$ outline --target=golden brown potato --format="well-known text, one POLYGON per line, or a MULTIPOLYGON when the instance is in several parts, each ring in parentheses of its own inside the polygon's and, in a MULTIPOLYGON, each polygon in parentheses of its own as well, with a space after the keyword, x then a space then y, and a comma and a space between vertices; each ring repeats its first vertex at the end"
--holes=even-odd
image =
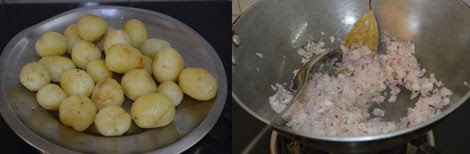
POLYGON ((178 82, 179 85, 182 89, 184 93, 197 100, 202 101, 206 101, 211 99, 214 98, 217 92, 218 87, 217 80, 207 71, 201 68, 185 68, 181 73, 179 77, 178 82))
POLYGON ((86 72, 80 69, 70 69, 72 70, 65 71, 62 75, 60 80, 60 84, 64 91, 69 95, 77 95, 90 96, 94 88, 95 83, 94 82, 91 76, 86 72))
POLYGON ((183 92, 181 89, 175 82, 171 81, 165 81, 159 85, 157 89, 157 93, 160 93, 166 96, 171 100, 174 105, 174 106, 178 106, 181 102, 183 98, 183 92))
POLYGON ((136 69, 125 73, 121 80, 121 85, 123 89, 124 93, 129 99, 134 100, 139 97, 146 94, 151 93, 156 91, 157 87, 157 86, 155 82, 149 73, 143 69, 136 69))
POLYGON ((134 69, 143 68, 145 64, 144 65, 144 60, 143 56, 138 49, 135 48, 130 45, 126 44, 117 44, 112 46, 111 46, 107 54, 105 59, 106 65, 108 69, 114 72, 119 73, 121 74, 134 69))
POLYGON ((81 39, 78 33, 78 28, 77 24, 71 24, 66 28, 64 32, 64 36, 67 47, 67 51, 70 55, 71 53, 72 48, 78 41, 82 40, 81 39))
MULTIPOLYGON (((104 38, 108 38, 106 37, 109 36, 110 33, 117 30, 117 29, 111 26, 108 26, 107 31, 104 37, 104 38)), ((104 40, 103 39, 103 41, 104 41, 104 40)))
POLYGON ((46 32, 37 40, 35 44, 36 52, 37 52, 39 56, 43 57, 48 56, 52 56, 54 55, 59 56, 65 54, 67 50, 67 46, 65 40, 65 39, 60 33, 54 32, 46 32))
POLYGON ((143 128, 154 128, 161 127, 165 126, 169 124, 173 121, 176 111, 171 101, 165 96, 161 94, 157 93, 150 93, 140 97, 132 104, 131 109, 131 117, 138 127, 143 128))
POLYGON ((20 81, 24 87, 25 86, 28 90, 32 91, 36 91, 38 90, 43 86, 44 86, 50 83, 51 79, 50 75, 47 69, 47 67, 40 63, 36 62, 33 62, 26 64, 22 69, 20 73, 20 81))
POLYGON ((106 107, 101 109, 98 113, 95 118, 95 125, 99 133, 105 136, 119 136, 123 134, 128 131, 131 125, 131 118, 129 114, 122 108, 119 106, 108 106, 106 107))
POLYGON ((100 59, 96 59, 91 61, 87 64, 86 72, 92 77, 95 82, 96 83, 106 78, 111 77, 112 77, 113 74, 112 73, 107 67, 104 60, 100 59))
POLYGON ((143 55, 145 64, 144 65, 144 69, 150 74, 152 74, 153 73, 152 68, 153 59, 150 57, 143 55))
POLYGON ((95 104, 98 109, 101 109, 107 106, 121 106, 124 101, 124 93, 121 87, 117 81, 109 77, 97 83, 94 89, 92 94, 91 99, 95 104))
POLYGON ((116 30, 111 32, 110 33, 105 39, 104 44, 104 50, 106 54, 108 52, 110 47, 116 44, 127 44, 132 45, 131 39, 130 38, 126 31, 120 30, 116 30))
POLYGON ((62 73, 68 70, 73 69, 75 68, 75 64, 69 58, 60 56, 48 56, 41 58, 39 61, 39 63, 43 64, 47 69, 51 77, 52 81, 57 82, 59 82, 61 77, 62 73))
POLYGON ((90 14, 82 16, 78 22, 78 31, 79 35, 82 39, 90 42, 94 42, 97 41, 103 37, 107 31, 108 25, 106 21, 100 17, 93 15, 90 14))
POLYGON ((156 53, 160 50, 164 48, 171 48, 171 47, 170 43, 164 40, 156 38, 150 38, 152 39, 147 39, 144 43, 142 49, 142 53, 147 56, 152 57, 154 57, 155 53, 156 53))
POLYGON ((39 89, 37 93, 36 94, 36 98, 39 105, 44 108, 48 110, 59 110, 59 108, 63 100, 67 98, 67 95, 58 85, 54 84, 48 84, 39 89))
POLYGON ((182 56, 175 49, 171 48, 164 48, 157 52, 154 56, 152 68, 153 70, 153 74, 156 80, 161 83, 167 81, 175 81, 177 80, 180 73, 184 68, 184 62, 182 56))
POLYGON ((92 60, 101 59, 102 54, 99 48, 94 44, 84 40, 80 40, 79 42, 74 45, 71 56, 72 60, 76 65, 78 67, 82 69, 86 69, 88 62, 92 60))
POLYGON ((60 120, 64 125, 72 127, 75 130, 80 132, 85 130, 92 124, 93 124, 96 114, 97 110, 95 106, 91 100, 88 97, 79 95, 74 95, 69 97, 62 101, 62 103, 59 108, 59 118, 60 120))
POLYGON ((147 38, 147 30, 145 26, 140 20, 136 19, 131 19, 126 22, 123 28, 123 30, 127 32, 127 34, 129 34, 131 40, 134 47, 135 47, 141 50, 142 46, 147 38))

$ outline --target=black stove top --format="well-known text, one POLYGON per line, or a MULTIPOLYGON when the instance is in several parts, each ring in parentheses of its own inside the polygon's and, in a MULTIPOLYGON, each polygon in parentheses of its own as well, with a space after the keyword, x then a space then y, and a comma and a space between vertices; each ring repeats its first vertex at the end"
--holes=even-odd
MULTIPOLYGON (((166 2, 162 1, 154 2, 128 2, 114 2, 100 3, 96 2, 76 3, 52 3, 30 4, 0 4, 0 47, 2 52, 9 40, 22 30, 28 27, 61 13, 73 9, 81 7, 101 5, 129 6, 151 10, 168 15, 181 21, 192 28, 208 41, 214 48, 223 62, 227 77, 227 81, 229 81, 228 88, 231 89, 230 49, 231 45, 230 41, 231 35, 231 1, 182 1, 166 2)), ((228 153, 231 148, 231 139, 232 115, 231 98, 229 94, 222 114, 216 124, 208 134, 199 142, 184 153, 228 153)), ((36 149, 32 147, 16 135, 0 116, 0 140, 7 142, 0 145, 3 152, 10 153, 40 153, 36 149)))
MULTIPOLYGON (((435 125, 432 129, 435 147, 441 154, 457 154, 470 152, 470 146, 467 145, 470 137, 470 133, 467 132, 470 130, 470 124, 468 121, 470 110, 470 100, 468 100, 453 112, 437 123, 435 125)), ((233 116, 236 117, 233 121, 233 132, 236 134, 243 132, 244 135, 234 135, 232 145, 233 153, 239 153, 246 149, 247 145, 254 139, 254 137, 260 133, 266 125, 250 115, 245 111, 233 100, 232 108, 233 110, 233 116)), ((259 140, 253 144, 250 153, 270 153, 270 148, 271 132, 267 132, 261 136, 259 140)))

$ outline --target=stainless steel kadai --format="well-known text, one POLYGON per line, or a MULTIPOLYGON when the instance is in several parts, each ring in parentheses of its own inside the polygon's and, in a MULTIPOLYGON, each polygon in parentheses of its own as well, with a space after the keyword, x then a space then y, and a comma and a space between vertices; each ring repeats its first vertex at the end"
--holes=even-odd
MULTIPOLYGON (((126 7, 100 6, 101 7, 80 8, 63 13, 24 30, 15 36, 8 44, 1 55, 0 70, 0 111, 7 124, 23 139, 30 144, 42 151, 50 153, 141 153, 145 152, 166 153, 180 153, 197 143, 215 124, 221 113, 226 100, 227 88, 227 81, 224 68, 217 54, 207 41, 189 27, 177 20, 165 15, 151 11, 126 7), (157 37, 169 41, 181 54, 187 67, 193 66, 202 67, 214 75, 218 82, 219 88, 216 98, 206 102, 197 102, 189 97, 185 96, 182 103, 177 108, 174 121, 166 127, 154 129, 140 129, 133 124, 127 133, 119 137, 106 137, 99 135, 93 125, 86 132, 78 132, 60 123, 57 115, 53 112, 44 110, 37 104, 34 92, 30 92, 19 83, 19 74, 22 67, 29 62, 36 61, 40 58, 35 51, 34 44, 41 34, 47 31, 63 32, 66 26, 77 22, 84 14, 93 14, 103 17, 112 27, 121 28, 127 20, 133 18, 140 19, 147 27, 150 37, 157 37)), ((129 111, 131 102, 127 99, 122 106, 129 111)))
MULTIPOLYGON (((253 116, 267 124, 274 120, 275 114, 268 102, 268 97, 274 94, 269 85, 276 83, 290 83, 293 77, 293 70, 301 66, 300 57, 297 53, 298 46, 309 40, 320 40, 323 36, 319 32, 324 32, 327 37, 331 35, 337 38, 344 38, 355 22, 369 9, 368 0, 293 0, 289 1, 277 0, 263 0, 250 9, 233 26, 232 68, 232 95, 236 102, 253 116), (262 54, 264 58, 257 57, 256 53, 262 54)), ((349 152, 355 153, 379 151, 402 144, 420 135, 430 129, 432 125, 440 120, 464 103, 470 95, 469 87, 463 84, 470 80, 470 63, 468 59, 470 55, 470 10, 461 0, 450 0, 446 1, 434 0, 396 0, 392 1, 372 1, 372 5, 379 27, 379 33, 387 32, 401 40, 410 40, 415 43, 416 51, 416 56, 422 67, 431 72, 435 73, 438 80, 442 80, 445 85, 454 92, 450 105, 443 109, 441 114, 418 125, 384 134, 355 137, 333 137, 304 134, 286 127, 276 128, 280 133, 322 150, 338 153, 349 152)), ((393 104, 385 107, 386 113, 394 113, 391 119, 398 119, 410 105, 408 99, 404 97, 393 104)), ((326 40, 326 47, 333 48, 339 46, 340 40, 332 43, 326 40)))

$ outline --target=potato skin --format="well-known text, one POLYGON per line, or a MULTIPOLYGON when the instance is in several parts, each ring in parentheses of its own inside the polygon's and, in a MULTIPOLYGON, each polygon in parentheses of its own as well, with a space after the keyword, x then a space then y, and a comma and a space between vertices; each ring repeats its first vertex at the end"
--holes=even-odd
POLYGON ((72 60, 76 65, 78 67, 82 69, 86 69, 88 63, 92 60, 100 59, 102 55, 101 50, 94 44, 84 40, 80 40, 79 42, 74 45, 71 56, 72 60))
POLYGON ((98 109, 101 109, 107 106, 121 106, 124 101, 124 93, 121 87, 117 81, 109 77, 97 83, 94 89, 92 94, 91 99, 95 104, 98 109))
POLYGON ((143 68, 145 64, 143 57, 139 50, 135 48, 128 44, 117 44, 112 46, 111 46, 106 56, 105 61, 108 68, 112 71, 121 74, 131 70, 136 69, 143 68))
POLYGON ((106 21, 100 17, 93 15, 89 14, 87 15, 82 16, 78 22, 78 33, 80 37, 84 40, 91 42, 93 42, 97 41, 104 36, 107 31, 108 25, 106 21))
POLYGON ((151 75, 153 74, 152 67, 153 62, 153 58, 152 58, 148 56, 143 55, 144 59, 144 69, 151 75))
POLYGON ((107 31, 101 39, 100 39, 98 43, 96 43, 99 49, 103 51, 105 51, 104 44, 105 40, 107 39, 111 32, 116 31, 116 28, 112 27, 113 26, 108 26, 107 31))
POLYGON ((214 98, 217 92, 218 86, 217 81, 209 72, 204 69, 200 68, 193 67, 191 68, 187 68, 182 71, 179 77, 178 81, 179 85, 183 91, 184 93, 197 100, 202 101, 206 101, 211 99, 214 98))
POLYGON ((145 26, 140 20, 136 19, 131 19, 126 22, 123 28, 123 30, 127 32, 129 35, 132 42, 133 46, 139 49, 141 49, 144 43, 147 38, 148 32, 147 34, 147 30, 145 26))
POLYGON ((60 80, 60 84, 64 91, 69 95, 77 95, 90 96, 94 88, 95 83, 94 82, 91 76, 86 72, 80 69, 72 69, 63 73, 60 80))
POLYGON ((154 81, 149 73, 143 69, 136 69, 125 73, 121 80, 121 85, 123 89, 124 93, 129 99, 134 100, 139 97, 146 94, 155 92, 157 88, 155 81, 154 81))
POLYGON ((168 42, 162 39, 154 38, 150 38, 152 39, 147 39, 144 43, 142 49, 142 53, 147 56, 152 57, 160 50, 164 48, 171 48, 171 44, 168 42))
POLYGON ((131 109, 131 117, 138 127, 143 128, 156 128, 165 126, 169 124, 173 121, 176 111, 171 101, 167 97, 162 94, 156 93, 150 93, 140 97, 132 104, 131 109))
POLYGON ((106 38, 105 37, 104 46, 104 50, 106 54, 108 52, 110 47, 116 44, 127 44, 132 45, 132 43, 129 35, 125 31, 121 30, 117 30, 110 32, 106 38))
POLYGON ((20 81, 24 87, 25 86, 28 90, 32 91, 36 91, 38 90, 43 86, 44 86, 50 83, 51 79, 50 75, 47 69, 43 64, 36 62, 32 62, 27 64, 22 68, 22 69, 20 73, 20 81))
POLYGON ((130 127, 132 122, 131 117, 124 109, 119 106, 108 106, 103 108, 102 108, 98 113, 95 118, 95 125, 99 133, 105 136, 119 136, 123 134, 128 131, 130 127))
POLYGON ((67 95, 58 85, 54 84, 48 84, 39 89, 37 93, 36 94, 36 98, 39 105, 44 108, 48 110, 59 110, 59 108, 63 100, 67 98, 67 95))
POLYGON ((81 40, 81 39, 78 33, 78 25, 76 24, 70 24, 64 31, 64 36, 67 47, 67 51, 70 55, 71 53, 71 51, 74 45, 81 40))
POLYGON ((182 57, 178 52, 178 51, 172 48, 166 48, 162 49, 154 55, 153 64, 152 66, 153 74, 156 80, 161 83, 167 81, 175 81, 177 80, 180 73, 184 68, 184 62, 182 57))
POLYGON ((80 132, 85 130, 92 124, 93 124, 96 114, 97 110, 95 106, 91 100, 88 97, 79 95, 73 95, 63 100, 63 101, 59 108, 59 116, 60 120, 64 125, 72 127, 75 130, 80 132))
POLYGON ((62 35, 62 34, 55 32, 47 32, 40 36, 40 38, 36 41, 35 46, 36 52, 37 52, 39 56, 43 57, 48 56, 52 56, 54 55, 59 56, 65 54, 67 50, 67 46, 65 40, 65 39, 62 35))
POLYGON ((66 57, 58 56, 48 56, 44 57, 39 60, 39 63, 43 64, 47 69, 51 77, 52 81, 57 82, 59 82, 61 77, 62 73, 68 70, 73 69, 75 68, 75 64, 72 61, 72 60, 66 57))
POLYGON ((181 89, 175 82, 171 81, 165 81, 159 85, 157 89, 157 93, 160 93, 166 96, 171 100, 174 105, 174 106, 178 106, 181 102, 183 98, 184 95, 182 90, 181 89))
POLYGON ((106 79, 104 78, 112 77, 113 74, 112 73, 107 67, 104 60, 100 59, 96 59, 91 61, 87 64, 86 70, 88 74, 92 77, 95 82, 96 83, 100 81, 106 79))

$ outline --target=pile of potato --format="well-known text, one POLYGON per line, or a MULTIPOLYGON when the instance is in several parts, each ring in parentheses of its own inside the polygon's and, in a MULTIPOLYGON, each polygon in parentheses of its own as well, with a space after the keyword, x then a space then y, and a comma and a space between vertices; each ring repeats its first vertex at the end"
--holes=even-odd
POLYGON ((200 101, 205 101, 214 98, 217 92, 217 81, 209 72, 201 68, 186 68, 182 57, 176 49, 172 48, 170 43, 164 40, 156 38, 148 38, 146 26, 140 21, 136 19, 128 20, 120 30, 110 27, 105 20, 98 16, 92 15, 85 15, 75 24, 69 25, 65 30, 63 35, 56 32, 46 32, 38 39, 35 45, 36 52, 42 58, 37 62, 32 62, 25 65, 22 69, 20 75, 20 81, 28 90, 37 91, 36 95, 37 101, 42 108, 49 110, 58 110, 60 120, 63 124, 71 127, 77 131, 84 131, 94 123, 99 133, 105 136, 120 136, 129 130, 132 120, 139 128, 154 128, 166 126, 172 122, 176 112, 175 107, 181 103, 184 94, 200 101), (121 107, 126 97, 134 101, 129 114, 121 107), (114 73, 123 74, 120 83, 112 78, 114 73))

